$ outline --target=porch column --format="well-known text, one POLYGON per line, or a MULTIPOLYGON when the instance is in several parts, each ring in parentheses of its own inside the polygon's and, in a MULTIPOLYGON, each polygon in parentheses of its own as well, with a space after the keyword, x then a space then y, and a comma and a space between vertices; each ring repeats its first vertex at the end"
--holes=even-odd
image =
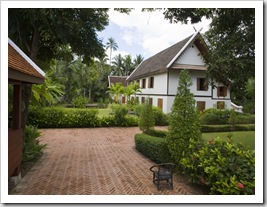
POLYGON ((21 111, 22 89, 21 85, 20 84, 18 85, 14 85, 13 88, 13 127, 11 128, 16 129, 20 129, 21 127, 21 111))

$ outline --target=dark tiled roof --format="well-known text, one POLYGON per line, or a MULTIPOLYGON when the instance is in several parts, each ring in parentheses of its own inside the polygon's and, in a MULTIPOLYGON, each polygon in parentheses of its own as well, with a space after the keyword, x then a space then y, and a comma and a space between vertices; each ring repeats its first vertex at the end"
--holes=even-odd
POLYGON ((142 62, 139 66, 130 76, 128 80, 128 81, 136 79, 141 77, 144 75, 154 74, 164 72, 168 69, 166 67, 168 64, 183 47, 189 40, 192 36, 192 35, 187 38, 173 45, 166 49, 147 59, 142 62))
POLYGON ((126 80, 128 76, 111 76, 107 77, 109 78, 109 86, 110 86, 112 82, 115 86, 116 83, 122 83, 122 84, 125 88, 127 85, 127 81, 126 80))
POLYGON ((138 79, 143 77, 152 75, 160 73, 166 72, 168 68, 171 68, 169 64, 172 63, 173 60, 178 53, 184 51, 183 48, 188 42, 192 37, 191 43, 193 40, 196 44, 197 42, 197 46, 202 52, 206 52, 206 46, 202 45, 199 40, 203 37, 198 33, 194 33, 196 34, 190 36, 183 40, 173 45, 166 49, 147 59, 142 62, 133 72, 126 81, 130 81, 138 79))
MULTIPOLYGON (((9 43, 8 46, 8 67, 19 72, 32 76, 43 79, 45 78, 42 74, 35 69, 35 67, 39 67, 31 65, 34 63, 32 61, 28 61, 9 43), (32 64, 28 63, 31 62, 32 62, 32 64)), ((24 56, 26 56, 25 53, 24 56)), ((41 70, 40 68, 39 70, 41 70)))

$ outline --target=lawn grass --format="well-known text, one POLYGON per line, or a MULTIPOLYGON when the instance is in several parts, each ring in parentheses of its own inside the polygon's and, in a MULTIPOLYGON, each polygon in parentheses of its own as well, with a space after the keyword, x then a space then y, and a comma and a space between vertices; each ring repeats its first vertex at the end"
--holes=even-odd
POLYGON ((255 131, 236 131, 234 132, 222 132, 206 133, 202 133, 202 137, 205 142, 209 141, 212 138, 219 137, 225 140, 229 139, 228 138, 229 133, 231 133, 233 135, 232 138, 235 144, 236 143, 240 143, 246 147, 250 149, 255 149, 255 131))
POLYGON ((98 109, 98 114, 96 115, 100 118, 105 117, 111 115, 112 110, 111 109, 109 106, 108 108, 104 108, 98 109))

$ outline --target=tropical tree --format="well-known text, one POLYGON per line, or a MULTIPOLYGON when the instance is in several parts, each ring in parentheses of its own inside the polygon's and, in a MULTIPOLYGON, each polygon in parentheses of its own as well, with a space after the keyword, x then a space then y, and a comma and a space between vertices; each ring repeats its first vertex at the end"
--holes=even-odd
MULTIPOLYGON (((187 24, 188 22, 195 23, 201 22, 202 18, 204 17, 211 20, 210 28, 205 35, 210 51, 206 58, 208 67, 207 74, 210 79, 215 81, 224 83, 227 86, 231 86, 231 99, 235 101, 238 104, 242 104, 246 88, 245 86, 249 78, 255 77, 255 8, 167 8, 163 10, 164 18, 170 21, 170 23, 176 23, 181 22, 187 24)), ((153 11, 156 9, 142 9, 146 11, 153 11)))
POLYGON ((130 55, 126 55, 124 58, 123 63, 123 68, 125 77, 126 76, 130 75, 130 74, 133 70, 134 68, 131 57, 130 55))
POLYGON ((112 51, 116 51, 118 48, 118 47, 117 43, 116 43, 114 38, 110 37, 109 39, 108 37, 108 42, 106 44, 106 49, 110 49, 110 68, 111 66, 111 62, 112 58, 111 60, 112 52, 112 51))
POLYGON ((123 74, 124 60, 122 56, 120 55, 122 54, 119 54, 114 57, 114 61, 111 63, 113 64, 112 71, 112 75, 118 76, 122 76, 123 74))
MULTIPOLYGON (((93 9, 55 8, 9 8, 8 13, 8 35, 35 63, 38 59, 47 62, 54 58, 58 55, 56 48, 70 44, 69 45, 74 53, 83 57, 83 61, 88 62, 92 61, 92 57, 101 57, 105 53, 102 42, 98 37, 96 32, 103 30, 108 23, 108 15, 107 13, 109 9, 93 9)), ((26 124, 29 103, 31 95, 31 84, 25 84, 23 87, 23 100, 25 104, 25 109, 22 116, 22 128, 25 128, 26 124)))
POLYGON ((189 151, 189 146, 190 142, 198 142, 201 138, 200 123, 197 110, 195 104, 194 95, 190 91, 190 86, 192 86, 192 81, 187 70, 182 70, 179 75, 179 82, 176 95, 171 111, 169 119, 169 130, 166 138, 170 152, 172 156, 175 160, 178 165, 181 159, 187 156, 189 151))
POLYGON ((123 94, 124 94, 124 88, 121 83, 117 83, 115 84, 111 83, 111 84, 108 91, 107 92, 111 94, 114 97, 115 103, 119 103, 119 96, 123 94))
POLYGON ((138 56, 137 54, 133 62, 134 68, 136 68, 144 59, 144 58, 140 53, 138 56))
POLYGON ((136 95, 137 92, 141 92, 140 88, 137 82, 130 82, 132 83, 128 84, 124 91, 125 97, 126 95, 127 103, 131 103, 130 99, 132 95, 136 95))

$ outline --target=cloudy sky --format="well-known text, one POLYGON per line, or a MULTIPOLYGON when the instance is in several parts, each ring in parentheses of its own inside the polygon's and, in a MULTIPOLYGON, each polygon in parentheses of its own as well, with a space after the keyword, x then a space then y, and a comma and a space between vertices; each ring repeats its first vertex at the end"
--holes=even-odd
MULTIPOLYGON (((194 25, 188 24, 170 24, 168 20, 165 20, 162 11, 148 12, 141 12, 141 9, 134 9, 129 15, 125 14, 112 10, 109 11, 110 22, 106 29, 98 34, 101 39, 103 39, 104 44, 107 42, 109 37, 113 37, 118 45, 118 50, 112 53, 112 57, 120 53, 123 56, 129 54, 134 58, 137 54, 141 54, 146 59, 153 55, 170 46, 182 40, 191 35, 195 32, 193 26, 198 30, 203 28, 201 32, 206 32, 209 28, 210 20, 203 19, 201 23, 195 24, 194 25)), ((108 56, 109 58, 109 49, 107 51, 108 56)))

